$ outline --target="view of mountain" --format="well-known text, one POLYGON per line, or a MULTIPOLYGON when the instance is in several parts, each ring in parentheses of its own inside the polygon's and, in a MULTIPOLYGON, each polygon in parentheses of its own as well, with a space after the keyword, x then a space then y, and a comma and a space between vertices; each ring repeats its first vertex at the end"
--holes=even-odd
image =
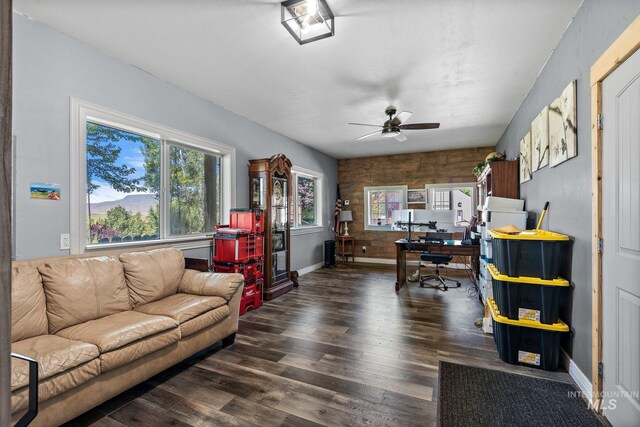
POLYGON ((156 205, 158 201, 155 194, 132 194, 126 196, 122 199, 97 203, 91 203, 91 213, 99 215, 108 213, 106 212, 114 207, 121 206, 126 210, 133 214, 140 212, 143 216, 147 216, 150 207, 156 205))

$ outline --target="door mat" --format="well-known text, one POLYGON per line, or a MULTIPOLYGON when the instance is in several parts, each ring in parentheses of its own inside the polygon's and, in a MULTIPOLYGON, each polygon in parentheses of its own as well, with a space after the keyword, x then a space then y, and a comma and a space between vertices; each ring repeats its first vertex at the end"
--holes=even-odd
POLYGON ((459 426, 599 426, 604 425, 588 407, 587 402, 576 387, 571 384, 482 368, 472 367, 440 361, 439 382, 438 418, 440 427, 459 426))

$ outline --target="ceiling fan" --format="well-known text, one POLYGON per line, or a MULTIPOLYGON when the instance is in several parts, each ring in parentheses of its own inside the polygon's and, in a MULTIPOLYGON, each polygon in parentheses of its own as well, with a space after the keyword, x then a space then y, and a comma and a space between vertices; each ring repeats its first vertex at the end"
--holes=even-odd
POLYGON ((393 106, 390 106, 385 109, 385 115, 389 115, 389 120, 385 121, 383 125, 379 125, 356 123, 349 123, 350 125, 369 126, 382 128, 383 129, 355 138, 359 140, 379 134, 384 137, 393 137, 400 142, 407 140, 406 136, 401 130, 412 130, 435 129, 439 128, 440 123, 423 123, 403 124, 413 113, 406 111, 402 111, 396 114, 397 109, 393 106))

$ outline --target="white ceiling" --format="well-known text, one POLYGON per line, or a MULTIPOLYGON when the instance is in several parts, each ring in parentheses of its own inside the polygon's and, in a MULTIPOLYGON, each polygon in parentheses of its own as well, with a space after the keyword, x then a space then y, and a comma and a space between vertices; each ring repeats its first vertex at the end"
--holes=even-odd
POLYGON ((280 23, 280 3, 274 0, 13 0, 15 9, 154 75, 276 131, 337 158, 495 145, 583 0, 326 0, 336 16, 336 36, 301 46, 297 44, 280 23), (347 125, 351 122, 380 124, 385 120, 384 109, 391 104, 414 113, 407 123, 441 121, 439 130, 405 131, 410 140, 404 142, 378 137, 355 141, 357 137, 375 129, 347 125))

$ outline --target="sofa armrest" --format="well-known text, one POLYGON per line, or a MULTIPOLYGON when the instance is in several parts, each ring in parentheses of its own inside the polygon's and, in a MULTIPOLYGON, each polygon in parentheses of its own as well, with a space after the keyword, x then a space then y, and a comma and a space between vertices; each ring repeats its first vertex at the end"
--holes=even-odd
POLYGON ((178 292, 195 295, 208 296, 218 296, 223 298, 228 301, 231 299, 238 289, 242 287, 245 278, 241 274, 221 273, 201 272, 186 268, 179 285, 178 292))

